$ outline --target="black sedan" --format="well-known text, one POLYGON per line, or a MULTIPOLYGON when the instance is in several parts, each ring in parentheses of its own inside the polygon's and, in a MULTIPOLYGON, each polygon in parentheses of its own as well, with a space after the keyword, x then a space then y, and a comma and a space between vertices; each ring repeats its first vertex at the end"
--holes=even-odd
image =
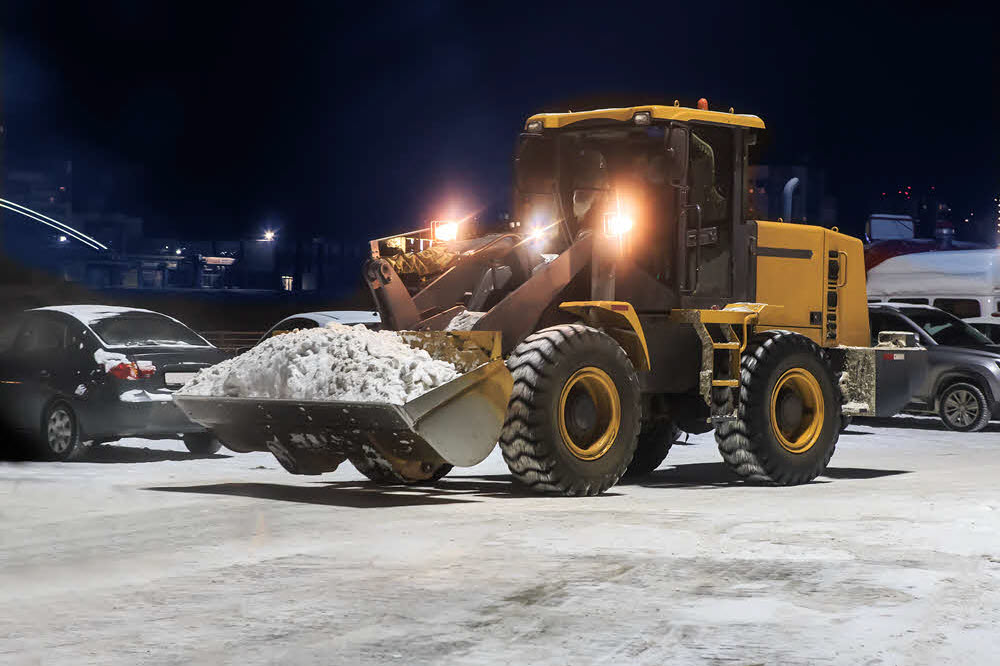
POLYGON ((203 427, 190 421, 173 403, 172 394, 198 370, 222 361, 228 356, 176 319, 147 310, 98 305, 66 305, 29 310, 0 326, 0 421, 4 430, 25 433, 33 456, 61 461, 70 457, 83 441, 103 442, 131 436, 154 439, 182 437, 189 451, 202 454, 213 453, 221 446, 203 427))

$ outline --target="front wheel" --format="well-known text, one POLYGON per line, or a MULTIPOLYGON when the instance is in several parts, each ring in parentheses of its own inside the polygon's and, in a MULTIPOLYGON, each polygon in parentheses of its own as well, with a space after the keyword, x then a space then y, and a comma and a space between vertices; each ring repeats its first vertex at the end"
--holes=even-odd
POLYGON ((638 377, 626 354, 614 339, 599 330, 578 323, 547 328, 528 337, 515 348, 507 362, 513 378, 513 388, 499 442, 506 463, 517 480, 536 491, 581 496, 598 495, 617 483, 628 467, 636 450, 641 408, 638 377))
POLYGON ((42 458, 48 460, 64 461, 70 458, 80 445, 80 437, 78 420, 72 408, 66 402, 56 401, 48 406, 43 415, 42 420, 39 444, 39 452, 42 458))
POLYGON ((833 371, 821 348, 804 336, 786 331, 769 331, 755 337, 741 361, 739 402, 736 419, 718 424, 715 438, 725 462, 738 474, 748 480, 778 485, 795 485, 809 482, 824 471, 834 452, 841 428, 840 393, 833 371))
POLYGON ((991 416, 989 406, 983 392, 973 384, 961 382, 953 384, 946 389, 941 395, 939 411, 939 416, 946 427, 953 431, 968 432, 975 432, 984 429, 989 422, 991 416))

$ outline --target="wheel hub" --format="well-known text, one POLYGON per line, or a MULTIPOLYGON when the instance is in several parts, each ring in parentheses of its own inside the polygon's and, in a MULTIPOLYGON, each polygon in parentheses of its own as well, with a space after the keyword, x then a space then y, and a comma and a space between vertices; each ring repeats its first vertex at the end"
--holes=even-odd
POLYGON ((68 413, 63 409, 60 408, 53 411, 49 417, 47 427, 47 438, 50 449, 57 454, 65 452, 69 447, 72 440, 72 422, 68 413))
POLYGON ((589 366, 576 371, 565 383, 560 395, 557 417, 560 435, 565 445, 574 456, 582 460, 595 460, 603 456, 612 446, 617 436, 621 418, 621 408, 618 390, 610 376, 600 368, 589 366))
POLYGON ((813 447, 819 439, 822 432, 825 415, 825 407, 823 395, 818 380, 808 371, 803 368, 792 368, 781 375, 775 384, 770 400, 770 418, 772 431, 782 447, 792 453, 804 453, 813 447))
POLYGON ((964 389, 958 389, 949 394, 945 402, 945 413, 949 420, 954 424, 961 427, 967 427, 973 423, 978 419, 980 410, 978 402, 971 392, 964 389))

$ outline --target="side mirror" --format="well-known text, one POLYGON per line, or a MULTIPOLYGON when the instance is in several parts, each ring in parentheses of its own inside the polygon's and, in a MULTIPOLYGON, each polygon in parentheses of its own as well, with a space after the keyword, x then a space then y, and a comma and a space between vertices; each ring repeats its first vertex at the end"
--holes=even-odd
POLYGON ((666 141, 665 149, 670 166, 671 184, 675 187, 683 186, 687 180, 688 152, 688 133, 686 127, 679 125, 671 125, 666 141))

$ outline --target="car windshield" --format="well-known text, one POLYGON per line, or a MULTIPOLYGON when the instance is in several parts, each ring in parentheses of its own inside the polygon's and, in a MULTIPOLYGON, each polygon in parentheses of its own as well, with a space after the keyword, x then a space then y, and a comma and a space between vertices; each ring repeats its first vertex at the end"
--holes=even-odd
POLYGON ((973 346, 993 344, 991 340, 982 333, 963 321, 943 311, 929 308, 901 308, 900 311, 925 331, 937 344, 953 346, 973 346))
POLYGON ((103 318, 91 323, 91 329, 109 346, 210 346, 207 342, 193 331, 182 324, 167 317, 153 313, 129 313, 121 315, 103 318))

